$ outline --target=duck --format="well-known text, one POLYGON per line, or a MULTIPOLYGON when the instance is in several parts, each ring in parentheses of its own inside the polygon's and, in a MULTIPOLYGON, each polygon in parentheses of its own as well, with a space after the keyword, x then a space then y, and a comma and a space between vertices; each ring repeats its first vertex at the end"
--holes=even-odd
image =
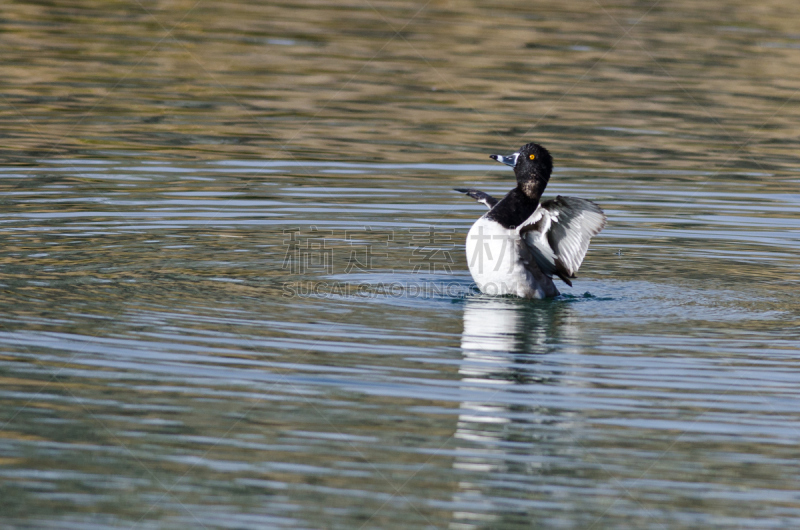
POLYGON ((522 298, 539 299, 557 297, 560 293, 553 280, 554 276, 570 286, 587 252, 590 240, 605 227, 607 218, 602 209, 592 201, 580 198, 560 196, 540 203, 553 169, 553 159, 548 150, 538 143, 528 143, 511 155, 490 155, 491 159, 512 167, 518 184, 500 200, 482 191, 472 188, 455 188, 458 192, 463 193, 488 207, 488 211, 473 224, 467 235, 465 248, 470 272, 479 290, 488 295, 514 295, 522 298))

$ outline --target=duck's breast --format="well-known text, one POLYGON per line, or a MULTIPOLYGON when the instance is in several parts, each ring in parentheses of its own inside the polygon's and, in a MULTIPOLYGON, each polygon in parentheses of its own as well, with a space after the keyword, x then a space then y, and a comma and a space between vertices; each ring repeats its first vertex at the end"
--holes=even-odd
POLYGON ((529 264, 524 263, 520 245, 524 244, 516 230, 506 228, 495 221, 482 217, 471 228, 467 236, 466 251, 469 269, 479 289, 484 293, 492 295, 510 294, 531 298, 543 298, 547 294, 527 268, 529 264))

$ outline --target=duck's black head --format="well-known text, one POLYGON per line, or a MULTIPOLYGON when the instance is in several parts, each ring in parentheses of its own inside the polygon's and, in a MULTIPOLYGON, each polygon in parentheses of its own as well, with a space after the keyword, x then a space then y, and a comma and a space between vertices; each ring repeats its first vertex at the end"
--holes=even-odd
POLYGON ((550 153, 541 145, 534 143, 530 143, 521 147, 519 151, 508 156, 496 155, 489 155, 493 159, 513 167, 520 190, 532 199, 538 200, 544 191, 551 175, 553 163, 550 153))

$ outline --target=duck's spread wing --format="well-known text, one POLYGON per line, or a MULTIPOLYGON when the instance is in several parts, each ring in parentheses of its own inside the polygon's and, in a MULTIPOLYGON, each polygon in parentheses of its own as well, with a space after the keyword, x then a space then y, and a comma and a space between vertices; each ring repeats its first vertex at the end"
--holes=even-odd
POLYGON ((499 200, 484 192, 474 189, 464 189, 458 188, 453 191, 464 193, 470 197, 487 206, 491 210, 498 201, 499 200))
POLYGON ((558 196, 558 198, 541 203, 535 212, 518 229, 521 236, 531 249, 534 258, 541 271, 549 276, 556 275, 571 286, 570 278, 574 278, 585 256, 591 238, 602 230, 606 222, 606 217, 601 208, 592 202, 584 199, 558 196))

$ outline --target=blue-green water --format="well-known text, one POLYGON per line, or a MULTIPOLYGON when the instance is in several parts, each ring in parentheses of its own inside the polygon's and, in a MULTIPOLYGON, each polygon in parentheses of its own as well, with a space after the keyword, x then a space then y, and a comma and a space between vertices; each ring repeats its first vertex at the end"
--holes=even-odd
POLYGON ((798 15, 788 3, 730 3, 713 14, 690 3, 628 5, 511 3, 489 7, 427 3, 304 4, 192 3, 109 5, 87 1, 61 6, 13 3, 6 7, 3 99, 0 237, 0 523, 10 528, 788 528, 800 525, 800 382, 797 302, 800 200, 797 156, 798 15), (577 280, 554 301, 486 297, 474 290, 463 251, 465 232, 484 209, 451 189, 471 185, 500 196, 512 186, 512 172, 487 158, 535 139, 551 149, 557 166, 546 195, 573 195, 597 201, 610 217, 606 229, 594 239, 577 280))

